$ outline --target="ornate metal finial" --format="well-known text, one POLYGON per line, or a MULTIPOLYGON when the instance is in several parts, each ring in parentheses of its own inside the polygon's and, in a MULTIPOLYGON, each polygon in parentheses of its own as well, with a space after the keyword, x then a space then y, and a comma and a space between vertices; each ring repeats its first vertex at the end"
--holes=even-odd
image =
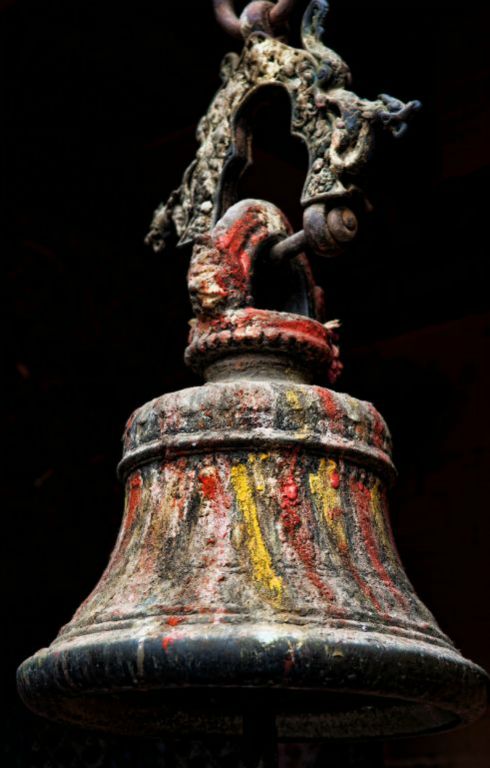
POLYGON ((251 161, 251 130, 247 122, 247 108, 253 95, 269 86, 278 86, 287 92, 292 108, 291 132, 303 140, 308 151, 309 165, 301 200, 304 209, 316 203, 347 203, 363 195, 355 183, 355 177, 365 164, 372 148, 376 126, 387 128, 396 136, 403 135, 409 115, 421 105, 418 101, 402 102, 385 94, 372 101, 360 97, 348 89, 352 78, 347 64, 322 42, 324 20, 329 8, 328 0, 313 0, 308 6, 302 21, 302 40, 304 49, 294 48, 272 34, 278 23, 282 24, 293 3, 251 3, 243 13, 241 22, 235 15, 228 0, 215 0, 216 11, 224 26, 232 33, 245 35, 244 47, 240 56, 234 53, 225 55, 221 69, 223 83, 198 127, 197 135, 200 145, 195 159, 185 172, 181 185, 155 213, 147 241, 157 251, 161 251, 174 228, 179 238, 179 245, 194 243, 199 236, 207 233, 236 200, 236 185, 240 175, 251 161), (264 32, 264 6, 269 7, 270 33, 264 32))
MULTIPOLYGON (((195 315, 186 356, 187 363, 204 372, 212 360, 232 353, 267 351, 302 360, 333 384, 340 370, 334 322, 324 324, 322 291, 313 281, 304 249, 326 257, 337 254, 357 233, 359 211, 368 205, 355 177, 369 158, 377 125, 388 129, 396 136, 403 134, 408 116, 420 106, 416 100, 406 104, 382 93, 375 101, 364 100, 348 89, 352 78, 347 64, 322 42, 323 24, 329 6, 327 0, 313 0, 307 7, 302 24, 302 49, 291 47, 284 38, 286 18, 295 2, 283 0, 275 4, 261 0, 249 4, 238 19, 229 0, 214 0, 217 18, 231 34, 244 36, 243 52, 225 55, 221 69, 223 83, 196 131, 200 144, 195 160, 186 170, 181 185, 156 212, 146 241, 160 252, 173 232, 179 237, 178 245, 193 244, 188 282, 195 315), (286 91, 291 105, 291 132, 302 139, 308 151, 309 165, 301 199, 304 210, 303 229, 293 234, 283 214, 268 201, 237 201, 237 181, 251 161, 252 129, 250 119, 261 95, 266 99, 272 87, 286 91), (289 284, 297 284, 272 312, 272 307, 259 308, 254 284, 259 250, 263 256, 266 245, 269 262, 288 262, 289 284), (298 314, 304 318, 299 331, 298 314)), ((269 271, 269 282, 285 278, 269 271)))

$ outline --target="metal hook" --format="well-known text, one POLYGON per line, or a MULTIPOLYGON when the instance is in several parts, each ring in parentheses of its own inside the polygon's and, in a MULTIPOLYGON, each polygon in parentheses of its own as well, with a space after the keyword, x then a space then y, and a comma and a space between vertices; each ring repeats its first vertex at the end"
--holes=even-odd
MULTIPOLYGON (((233 0, 213 0, 214 12, 218 21, 227 32, 234 37, 241 38, 242 32, 240 20, 234 9, 234 4, 233 0)), ((285 22, 296 4, 298 0, 278 0, 271 9, 269 13, 269 18, 271 26, 279 26, 285 22)))

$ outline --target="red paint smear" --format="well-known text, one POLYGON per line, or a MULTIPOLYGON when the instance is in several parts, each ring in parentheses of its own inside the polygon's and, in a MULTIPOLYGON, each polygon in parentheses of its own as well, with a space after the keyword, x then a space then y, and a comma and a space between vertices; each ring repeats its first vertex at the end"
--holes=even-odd
POLYGON ((141 472, 136 472, 131 478, 129 482, 128 505, 128 509, 125 524, 126 530, 132 527, 135 517, 137 509, 141 501, 143 480, 142 482, 141 472))
POLYGON ((199 479, 203 495, 208 499, 215 502, 217 501, 218 491, 217 481, 215 473, 211 473, 207 474, 200 474, 199 479))
POLYGON ((358 512, 360 527, 366 546, 367 551, 372 564, 378 575, 393 596, 403 608, 407 607, 406 600, 397 588, 380 560, 376 540, 373 531, 371 516, 371 505, 372 499, 370 490, 362 482, 351 481, 351 489, 355 498, 355 506, 358 512))
POLYGON ((172 616, 167 619, 167 624, 170 626, 176 626, 183 622, 185 619, 182 617, 172 616))
MULTIPOLYGON (((370 601, 378 613, 384 615, 380 605, 369 585, 363 580, 352 561, 351 554, 346 543, 339 542, 338 547, 339 553, 344 560, 349 571, 363 593, 370 601)), ((334 470, 329 477, 329 481, 332 488, 337 489, 340 484, 340 478, 338 472, 334 470)), ((339 507, 335 507, 331 513, 333 520, 343 515, 343 510, 339 507)))
POLYGON ((384 617, 386 617, 386 615, 383 611, 379 602, 371 589, 368 584, 364 581, 360 575, 352 562, 349 556, 349 561, 348 565, 349 571, 363 593, 370 601, 373 605, 378 613, 384 617))
POLYGON ((227 255, 229 259, 241 259, 246 252, 254 253, 259 243, 268 235, 263 226, 263 212, 260 206, 250 206, 247 210, 240 215, 234 222, 230 224, 226 230, 218 235, 215 240, 215 246, 227 255))
POLYGON ((281 323, 277 323, 277 327, 284 331, 299 337, 303 336, 310 337, 313 333, 317 336, 321 337, 321 340, 324 341, 324 334, 318 331, 324 327, 318 324, 320 328, 316 328, 317 322, 310 319, 297 319, 285 318, 281 323))
POLYGON ((317 392, 321 399, 329 422, 329 426, 335 431, 340 428, 343 414, 342 410, 338 405, 331 391, 325 388, 318 387, 317 392))
POLYGON ((309 318, 298 318, 289 316, 279 317, 279 315, 274 316, 274 323, 271 327, 271 313, 267 310, 245 307, 235 314, 231 320, 226 314, 216 317, 199 319, 199 327, 201 331, 218 333, 222 331, 233 330, 244 330, 249 332, 253 331, 257 335, 264 331, 281 333, 307 339, 312 343, 323 347, 327 342, 326 329, 318 322, 309 318))
MULTIPOLYGON (((221 480, 218 466, 208 467, 202 469, 199 475, 200 489, 203 496, 210 504, 212 512, 207 528, 205 541, 207 549, 202 552, 203 575, 200 581, 197 600, 207 602, 211 599, 219 604, 219 614, 227 614, 222 593, 222 583, 226 580, 229 564, 228 542, 229 538, 229 522, 226 510, 231 508, 232 502, 231 497, 226 491, 221 480)), ((198 611, 212 614, 216 612, 216 608, 209 609, 204 606, 198 607, 198 611)))
POLYGON ((199 481, 201 486, 201 490, 205 498, 213 502, 213 505, 218 505, 215 509, 219 510, 219 506, 223 506, 228 509, 231 505, 231 500, 225 492, 216 473, 213 472, 208 474, 204 473, 199 475, 199 481))
MULTIPOLYGON (((294 477, 294 473, 297 457, 297 452, 290 466, 290 472, 285 479, 281 481, 279 488, 279 498, 282 511, 281 519, 285 533, 305 568, 307 577, 319 592, 329 601, 335 601, 334 592, 323 582, 316 569, 316 554, 313 542, 309 534, 311 527, 308 520, 303 521, 298 511, 299 501, 299 490, 294 477)), ((306 504, 302 509, 303 515, 310 509, 306 504)))
POLYGON ((175 642, 174 638, 170 637, 171 636, 167 636, 162 639, 162 647, 166 652, 170 646, 175 642))
POLYGON ((258 209, 251 208, 243 214, 215 239, 215 246, 223 256, 220 278, 223 284, 227 286, 229 292, 236 292, 241 296, 245 298, 249 292, 249 287, 251 268, 251 256, 255 251, 257 246, 264 237, 264 229, 259 226, 261 222, 258 209))
POLYGON ((189 341, 191 348, 199 350, 202 341, 206 338, 216 344, 229 344, 231 334, 238 334, 242 332, 251 343, 261 344, 265 333, 269 343, 276 343, 282 338, 293 338, 298 342, 316 350, 329 358, 333 354, 329 344, 327 332, 323 325, 311 318, 297 319, 291 316, 280 317, 285 313, 271 313, 271 311, 242 306, 251 302, 250 287, 250 276, 243 273, 240 266, 239 271, 235 266, 233 270, 228 266, 225 278, 229 289, 228 293, 227 308, 235 310, 231 312, 227 311, 216 317, 200 316, 190 332, 189 341))

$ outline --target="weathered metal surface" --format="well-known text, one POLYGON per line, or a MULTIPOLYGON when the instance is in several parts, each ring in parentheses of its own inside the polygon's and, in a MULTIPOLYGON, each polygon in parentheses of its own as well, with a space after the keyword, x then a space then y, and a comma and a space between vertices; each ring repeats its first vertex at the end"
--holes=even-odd
POLYGON ((264 0, 256 0, 247 5, 240 18, 236 15, 233 0, 213 0, 216 17, 219 22, 228 33, 235 37, 241 37, 247 34, 247 29, 251 27, 259 27, 271 33, 281 27, 287 19, 298 0, 279 0, 275 3, 264 0))
POLYGON ((338 254, 344 244, 350 241, 356 236, 358 228, 357 216, 346 206, 332 208, 330 211, 324 204, 313 204, 304 211, 304 223, 305 229, 301 230, 278 242, 271 248, 270 257, 275 260, 280 260, 284 258, 290 258, 310 247, 316 254, 324 256, 333 256, 338 254))
MULTIPOLYGON (((283 242, 292 229, 284 216, 273 204, 258 200, 243 200, 230 208, 207 237, 202 237, 193 250, 188 276, 189 291, 196 319, 192 321, 185 361, 197 370, 204 371, 214 361, 230 354, 273 353, 287 357, 289 367, 299 366, 324 380, 334 383, 341 369, 335 324, 323 324, 323 290, 315 285, 307 258, 300 253, 286 265, 280 265, 269 277, 286 283, 280 298, 280 311, 256 308, 260 263, 272 265, 270 248, 277 241, 283 242)), ((271 286, 266 285, 266 290, 271 293, 271 286)))
POLYGON ((127 487, 121 531, 109 563, 98 585, 51 645, 24 662, 18 671, 19 692, 33 710, 61 720, 128 733, 187 732, 241 734, 247 717, 275 719, 279 738, 368 738, 435 731, 471 721, 486 708, 486 673, 459 654, 413 591, 396 553, 388 518, 387 490, 394 477, 389 432, 373 405, 318 385, 336 381, 340 368, 336 321, 324 322, 323 292, 315 283, 302 245, 329 256, 357 232, 357 215, 341 201, 356 191, 347 179, 367 158, 375 119, 400 125, 411 107, 389 101, 365 102, 345 89, 349 75, 343 62, 319 42, 319 25, 327 4, 313 1, 306 14, 302 37, 307 51, 293 49, 267 35, 249 32, 241 60, 229 59, 230 75, 200 127, 202 145, 180 191, 169 202, 157 227, 173 218, 182 242, 194 242, 187 282, 194 312, 185 360, 204 375, 205 385, 161 396, 136 411, 127 424, 120 474, 127 487), (272 82, 288 89, 293 105, 293 129, 307 141, 311 163, 304 194, 304 231, 293 236, 287 219, 273 204, 261 200, 234 201, 226 163, 247 160, 247 136, 240 134, 239 110, 256 89, 272 82))
POLYGON ((374 406, 323 388, 287 381, 250 381, 243 378, 167 394, 142 407, 128 421, 121 472, 126 482, 126 510, 116 547, 100 583, 51 646, 23 664, 19 674, 20 693, 34 710, 94 727, 151 732, 183 728, 193 731, 241 733, 243 711, 264 706, 276 714, 280 738, 389 735, 437 729, 473 718, 484 706, 483 671, 461 658, 414 593, 399 562, 388 523, 386 489, 393 476, 389 434, 374 406))
POLYGON ((198 127, 197 136, 200 145, 195 159, 185 172, 181 185, 156 212, 147 241, 160 251, 174 227, 182 244, 193 243, 210 230, 236 200, 236 185, 239 176, 251 161, 251 130, 248 117, 257 96, 272 87, 284 89, 289 96, 292 110, 291 131, 305 142, 309 158, 309 166, 301 201, 304 207, 323 201, 347 204, 354 198, 359 206, 364 196, 355 183, 355 177, 365 164, 372 149, 375 125, 389 128, 394 135, 401 135, 411 112, 419 107, 419 102, 412 101, 407 104, 384 94, 372 101, 361 98, 348 89, 351 79, 349 68, 337 54, 322 43, 323 21, 328 9, 326 0, 312 0, 303 18, 302 37, 304 49, 295 48, 261 31, 249 30, 241 55, 227 54, 221 68, 223 83, 198 127))
POLYGON ((52 645, 25 662, 19 670, 19 688, 28 705, 44 714, 97 728, 150 733, 169 731, 240 734, 250 712, 275 716, 279 738, 362 738, 437 730, 473 719, 485 706, 485 672, 461 657, 414 593, 397 556, 388 521, 387 488, 394 477, 388 429, 372 405, 307 382, 313 379, 335 379, 339 371, 334 323, 323 323, 323 301, 303 254, 279 265, 281 270, 294 264, 292 291, 282 296, 298 313, 256 308, 258 264, 269 259, 271 244, 291 233, 289 224, 277 207, 264 201, 244 200, 231 207, 210 233, 195 246, 189 270, 189 287, 195 314, 185 358, 209 380, 206 385, 165 395, 140 408, 127 423, 120 474, 126 483, 126 506, 118 541, 102 579, 52 645))

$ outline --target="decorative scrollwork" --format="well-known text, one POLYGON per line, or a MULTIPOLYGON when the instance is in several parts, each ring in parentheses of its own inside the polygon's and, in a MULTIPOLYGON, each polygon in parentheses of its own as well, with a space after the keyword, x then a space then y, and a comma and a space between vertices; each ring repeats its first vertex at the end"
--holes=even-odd
POLYGON ((157 251, 162 249, 170 233, 175 229, 181 245, 195 242, 202 235, 209 232, 228 207, 236 201, 230 194, 230 175, 239 175, 250 161, 250 130, 246 120, 247 105, 255 93, 268 86, 276 86, 286 90, 291 104, 291 132, 302 139, 308 149, 309 165, 300 203, 305 207, 315 203, 334 199, 341 202, 361 192, 355 184, 355 177, 367 160, 373 145, 375 125, 379 124, 398 136, 405 131, 407 117, 421 105, 416 101, 405 103, 384 94, 373 101, 361 98, 348 89, 351 81, 350 70, 341 57, 322 42, 323 24, 329 5, 326 0, 312 0, 305 12, 302 25, 302 50, 261 32, 252 30, 246 39, 241 55, 227 54, 222 63, 221 72, 223 83, 198 127, 197 135, 200 145, 195 159, 185 172, 181 185, 155 213, 147 241, 157 251), (243 137, 236 135, 238 123, 243 137))

